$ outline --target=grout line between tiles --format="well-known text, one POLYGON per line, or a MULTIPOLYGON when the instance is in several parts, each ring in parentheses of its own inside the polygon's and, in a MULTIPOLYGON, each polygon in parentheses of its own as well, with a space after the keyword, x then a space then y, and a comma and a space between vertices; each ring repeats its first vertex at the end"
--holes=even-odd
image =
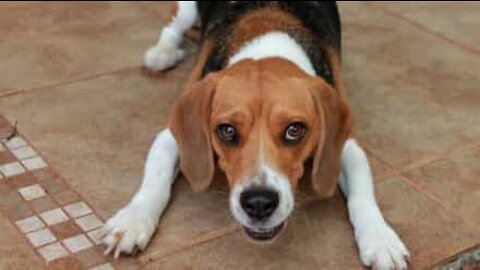
POLYGON ((460 143, 448 149, 444 152, 437 155, 432 156, 417 160, 409 163, 401 168, 392 165, 386 161, 378 155, 373 150, 369 149, 367 145, 362 145, 366 153, 379 161, 391 171, 381 178, 384 178, 398 176, 421 167, 426 166, 439 160, 447 158, 455 151, 464 150, 470 149, 475 147, 480 146, 480 142, 475 142, 469 141, 465 143, 460 143))
POLYGON ((465 225, 476 232, 480 234, 480 229, 477 225, 472 223, 456 213, 456 212, 447 205, 443 203, 440 199, 433 194, 431 193, 419 184, 417 182, 414 177, 410 177, 403 174, 402 173, 399 177, 403 179, 408 184, 415 189, 425 196, 430 200, 438 205, 444 210, 457 219, 462 221, 465 225))
POLYGON ((430 29, 427 27, 419 23, 407 18, 396 12, 390 10, 384 7, 383 5, 369 2, 368 5, 373 8, 380 10, 405 22, 423 31, 439 38, 465 50, 480 57, 480 50, 469 46, 459 42, 443 34, 430 29))
MULTIPOLYGON (((454 255, 452 255, 452 256, 441 260, 437 262, 432 264, 429 269, 437 269, 437 267, 441 267, 442 265, 447 264, 452 261, 457 260, 460 255, 473 251, 477 249, 480 249, 480 244, 477 244, 473 246, 468 248, 463 249, 454 255)), ((466 270, 470 268, 468 268, 461 268, 466 270)), ((475 268, 476 269, 471 269, 473 270, 477 269, 475 268)))
POLYGON ((142 68, 142 66, 137 65, 135 66, 126 67, 108 71, 92 74, 78 77, 58 82, 48 83, 28 88, 23 88, 7 90, 3 93, 0 93, 0 99, 21 94, 25 94, 34 91, 48 88, 52 88, 60 86, 93 79, 98 78, 104 76, 112 75, 121 73, 131 71, 142 68))
MULTIPOLYGON (((22 230, 16 222, 16 218, 6 216, 9 221, 13 225, 14 229, 24 240, 27 246, 29 246, 39 260, 45 263, 47 267, 51 262, 71 256, 75 256, 76 255, 67 249, 62 241, 67 238, 59 236, 51 230, 54 224, 49 224, 44 220, 46 227, 36 229, 30 232, 23 232, 22 230), (57 243, 66 250, 68 254, 57 258, 49 262, 40 252, 40 249, 51 245, 57 243), (48 230, 52 234, 55 239, 53 242, 41 244, 41 246, 35 246, 27 236, 30 233, 41 231, 42 230, 48 230)), ((27 146, 33 149, 46 165, 46 167, 38 168, 39 169, 44 169, 49 170, 59 178, 55 178, 65 185, 65 190, 70 190, 76 193, 77 198, 74 200, 77 202, 81 202, 85 203, 100 222, 103 223, 103 219, 99 214, 81 194, 72 186, 66 180, 55 168, 50 165, 30 141, 22 134, 17 134, 17 137, 22 139, 27 144, 24 146, 11 146, 12 148, 6 146, 7 151, 12 151, 12 150, 27 146)), ((38 169, 34 168, 28 169, 25 165, 26 170, 25 173, 31 174, 35 179, 35 185, 44 186, 32 172, 38 169)), ((26 204, 36 218, 43 219, 42 214, 33 209, 31 204, 26 204)), ((70 202, 60 203, 57 201, 54 205, 59 209, 63 209, 67 206, 73 204, 70 202)), ((88 232, 93 230, 85 230, 82 228, 79 235, 83 235, 89 242, 92 241, 88 236, 88 232)), ((49 193, 47 192, 41 198, 53 198, 54 194, 58 194, 58 192, 49 193)), ((76 220, 73 218, 69 218, 68 221, 64 220, 58 224, 76 220)), ((27 200, 22 196, 22 203, 27 200)), ((12 189, 18 191, 18 187, 13 187, 12 189)), ((97 247, 96 242, 92 247, 97 247)), ((4 180, 9 181, 8 177, 4 180)))
POLYGON ((231 226, 203 234, 193 238, 190 242, 184 243, 172 248, 168 250, 141 256, 137 259, 142 266, 150 262, 160 260, 170 255, 175 254, 200 245, 211 241, 225 236, 233 233, 241 229, 236 225, 231 225, 231 226))

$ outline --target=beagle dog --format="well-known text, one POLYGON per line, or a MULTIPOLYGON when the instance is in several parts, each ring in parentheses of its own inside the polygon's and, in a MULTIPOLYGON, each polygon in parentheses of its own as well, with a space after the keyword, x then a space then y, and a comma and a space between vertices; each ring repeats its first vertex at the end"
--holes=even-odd
POLYGON ((409 253, 399 237, 384 219, 375 200, 371 170, 365 153, 357 143, 353 131, 352 118, 341 76, 340 65, 340 22, 336 3, 321 1, 179 1, 171 20, 162 30, 157 44, 146 52, 144 58, 146 67, 154 71, 162 71, 174 67, 185 55, 180 47, 183 36, 199 19, 201 23, 202 43, 197 60, 183 93, 174 104, 167 129, 159 133, 148 155, 142 185, 132 200, 106 223, 105 254, 132 253, 135 247, 142 249, 146 247, 170 198, 171 187, 178 173, 177 164, 195 191, 205 191, 211 183, 217 165, 225 174, 230 188, 229 202, 232 215, 243 226, 247 236, 258 242, 272 242, 284 227, 294 207, 296 190, 300 178, 306 173, 305 164, 310 163, 312 168, 308 173, 314 190, 320 198, 331 197, 339 185, 348 202, 349 215, 362 263, 375 269, 406 269, 409 253))

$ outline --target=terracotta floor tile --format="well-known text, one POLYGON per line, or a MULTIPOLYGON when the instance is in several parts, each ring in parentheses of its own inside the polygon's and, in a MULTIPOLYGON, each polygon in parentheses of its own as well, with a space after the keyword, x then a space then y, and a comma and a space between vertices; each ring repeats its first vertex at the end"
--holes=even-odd
POLYGON ((52 196, 57 203, 61 206, 62 206, 73 203, 73 202, 77 202, 81 200, 81 197, 75 191, 69 190, 65 190, 53 195, 52 196))
POLYGON ((41 213, 46 211, 51 210, 57 207, 57 206, 53 200, 49 197, 45 197, 43 198, 42 198, 30 201, 29 203, 34 211, 37 213, 41 213))
MULTIPOLYGON (((327 200, 314 202, 298 209, 290 220, 285 230, 278 240, 272 245, 256 245, 249 242, 241 229, 235 232, 175 254, 163 256, 157 260, 147 264, 146 269, 156 269, 160 264, 167 269, 320 269, 362 269, 357 254, 356 247, 354 243, 352 230, 347 218, 346 207, 343 197, 338 194, 334 198, 327 200)), ((147 253, 140 258, 140 262, 148 262, 153 256, 148 254, 151 252, 147 249, 147 253)))
POLYGON ((452 210, 464 219, 476 225, 480 230, 480 216, 477 214, 480 213, 480 184, 479 180, 480 170, 480 146, 467 149, 462 149, 454 151, 446 158, 416 169, 406 173, 407 176, 412 178, 428 192, 434 195, 452 210))
MULTIPOLYGON (((470 53, 430 35, 411 25, 387 14, 380 10, 370 9, 367 5, 342 3, 341 12, 344 17, 343 30, 344 37, 343 66, 343 72, 350 103, 353 109, 357 130, 362 140, 370 150, 389 164, 399 168, 416 161, 442 154, 448 150, 473 138, 477 126, 444 107, 445 103, 461 98, 463 89, 474 95, 473 86, 480 84, 476 71, 480 66, 480 58, 473 57, 470 53)), ((462 101, 472 107, 477 104, 478 90, 475 99, 463 97, 462 101)))
POLYGON ((402 178, 391 178, 376 186, 377 196, 378 201, 387 221, 394 227, 409 249, 411 254, 411 261, 414 269, 423 269, 428 268, 458 253, 479 243, 480 239, 480 230, 475 230, 437 204, 432 201, 405 182, 402 178))
POLYGON ((69 220, 71 221, 64 222, 51 226, 50 229, 55 236, 59 239, 65 239, 77 235, 81 233, 81 229, 74 223, 76 222, 69 220))
POLYGON ((100 265, 106 262, 106 258, 103 254, 104 249, 99 247, 94 247, 89 249, 88 249, 75 254, 76 257, 80 262, 85 269, 95 266, 100 265))
MULTIPOLYGON (((347 218, 346 207, 342 197, 338 195, 331 200, 315 202, 299 209, 289 224, 286 233, 272 246, 260 246, 252 245, 244 239, 243 232, 239 231, 175 254, 162 257, 149 264, 150 255, 142 255, 140 261, 148 263, 146 269, 154 269, 160 265, 168 269, 186 269, 190 268, 201 269, 250 269, 254 268, 287 269, 317 269, 321 267, 327 269, 339 267, 339 262, 343 263, 341 269, 361 269, 350 225, 347 218)), ((478 242, 480 236, 480 232, 473 230, 454 217, 449 215, 440 207, 400 179, 388 179, 377 185, 378 199, 387 220, 395 228, 410 250, 412 257, 412 269, 424 269, 478 242)))
POLYGON ((109 3, 64 3, 57 6, 46 4, 40 7, 36 4, 31 5, 17 4, 8 4, 6 8, 2 6, 0 13, 1 20, 15 16, 12 20, 7 19, 9 27, 0 32, 7 32, 2 36, 0 46, 0 57, 3 61, 0 70, 4 75, 0 85, 0 91, 8 89, 25 89, 58 82, 132 66, 140 66, 145 49, 155 44, 157 40, 160 27, 163 23, 160 16, 162 4, 154 3, 143 5, 131 2, 113 4, 109 3))
MULTIPOLYGON (((117 260, 110 263, 111 264, 109 265, 114 267, 114 269, 121 270, 132 270, 143 269, 138 266, 137 262, 134 258, 128 257, 124 257, 120 260, 117 260)), ((112 269, 107 267, 109 266, 104 266, 107 268, 100 268, 100 270, 110 270, 112 269)))
MULTIPOLYGON (((157 133, 165 126, 170 105, 181 89, 181 85, 187 75, 187 71, 195 60, 191 57, 174 71, 163 74, 148 75, 140 69, 94 79, 41 91, 36 91, 29 94, 0 99, 0 108, 23 125, 22 133, 26 134, 39 153, 47 159, 54 168, 58 168, 64 178, 98 209, 98 213, 103 218, 111 215, 129 200, 140 184, 146 155, 157 133), (69 110, 68 115, 62 112, 69 110), (109 106, 104 106, 107 101, 109 106)), ((193 54, 191 46, 188 54, 193 54)))
POLYGON ((3 214, 7 217, 13 221, 14 220, 18 220, 26 218, 36 213, 31 209, 27 203, 18 203, 13 207, 9 206, 8 208, 4 209, 3 210, 3 214))
POLYGON ((54 194, 60 192, 69 188, 67 184, 62 180, 59 178, 53 180, 49 180, 42 182, 42 185, 45 190, 47 194, 54 194))
POLYGON ((22 198, 20 196, 15 189, 5 183, 0 183, 0 208, 5 209, 23 202, 22 198))
POLYGON ((23 187, 32 185, 36 183, 36 181, 35 177, 31 174, 30 173, 26 173, 24 174, 18 175, 10 178, 8 181, 8 182, 12 187, 13 188, 17 189, 23 187))
POLYGON ((19 269, 32 270, 39 269, 39 266, 44 265, 42 260, 35 252, 26 238, 5 216, 0 214, 0 254, 3 254, 0 258, 0 268, 5 269, 19 269))
POLYGON ((37 170, 33 171, 32 174, 36 177, 37 181, 42 182, 55 180, 61 177, 59 175, 50 168, 45 168, 47 169, 37 170))
POLYGON ((0 165, 1 165, 14 162, 15 161, 16 161, 15 157, 9 152, 5 150, 6 151, 0 151, 0 165))
MULTIPOLYGON (((2 115, 0 117, 0 145, 4 145, 2 143, 4 139, 6 139, 12 134, 13 128, 9 120, 2 115)), ((5 147, 0 147, 0 149, 2 149, 5 147)), ((3 151, 5 150, 1 150, 3 151)))
POLYGON ((218 230, 223 230, 234 222, 229 212, 228 203, 228 198, 224 191, 215 192, 215 191, 204 193, 193 193, 183 177, 175 185, 170 204, 163 216, 160 225, 145 254, 149 257, 149 254, 157 254, 169 252, 205 234, 211 233, 218 230))
POLYGON ((452 2, 432 1, 411 1, 407 2, 399 2, 393 3, 389 2, 378 4, 386 9, 400 14, 406 18, 425 27, 430 30, 443 35, 461 44, 467 45, 480 51, 478 32, 480 25, 476 12, 480 7, 480 3, 465 1, 452 2))
POLYGON ((81 270, 83 269, 81 264, 79 260, 72 256, 68 256, 51 262, 48 265, 48 269, 51 270, 62 270, 66 269, 71 270, 81 270))

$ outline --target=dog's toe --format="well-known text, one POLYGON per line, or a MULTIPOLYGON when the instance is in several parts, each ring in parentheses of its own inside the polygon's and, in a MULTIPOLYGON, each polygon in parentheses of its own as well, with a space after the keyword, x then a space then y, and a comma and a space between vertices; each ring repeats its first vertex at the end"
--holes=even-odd
POLYGON ((182 60, 185 54, 183 50, 176 48, 169 48, 154 46, 146 51, 144 57, 144 65, 152 71, 163 71, 170 68, 174 67, 178 62, 182 60))
POLYGON ((106 245, 105 256, 113 252, 115 258, 118 258, 121 253, 130 254, 134 252, 136 247, 143 249, 146 247, 155 230, 155 222, 149 214, 145 213, 133 206, 127 206, 118 212, 115 216, 108 220, 105 226, 105 230, 107 233, 102 242, 106 245))
POLYGON ((361 260, 366 265, 378 270, 403 269, 409 268, 407 262, 410 255, 405 246, 397 235, 388 225, 384 225, 366 232, 360 232, 357 237, 358 246, 359 246, 361 260))

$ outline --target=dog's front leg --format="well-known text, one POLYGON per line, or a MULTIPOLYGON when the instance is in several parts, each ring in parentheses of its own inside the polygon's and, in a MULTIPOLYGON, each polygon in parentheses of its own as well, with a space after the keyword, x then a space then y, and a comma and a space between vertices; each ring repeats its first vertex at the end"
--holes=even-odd
POLYGON ((107 233, 104 239, 104 243, 107 247, 105 254, 108 254, 114 250, 114 255, 117 259, 121 252, 126 253, 132 253, 136 246, 142 250, 146 247, 157 226, 159 219, 167 205, 170 198, 171 188, 172 184, 177 176, 178 170, 176 166, 179 155, 179 151, 175 140, 170 131, 166 129, 159 133, 148 155, 142 185, 130 202, 106 223, 105 228, 107 233))
POLYGON ((342 154, 342 174, 340 178, 340 186, 347 199, 350 220, 353 226, 356 240, 359 250, 361 260, 366 265, 378 270, 389 269, 406 269, 409 253, 405 246, 395 232, 385 221, 375 200, 372 176, 368 160, 364 152, 359 146, 354 139, 350 139, 345 143, 342 154))

